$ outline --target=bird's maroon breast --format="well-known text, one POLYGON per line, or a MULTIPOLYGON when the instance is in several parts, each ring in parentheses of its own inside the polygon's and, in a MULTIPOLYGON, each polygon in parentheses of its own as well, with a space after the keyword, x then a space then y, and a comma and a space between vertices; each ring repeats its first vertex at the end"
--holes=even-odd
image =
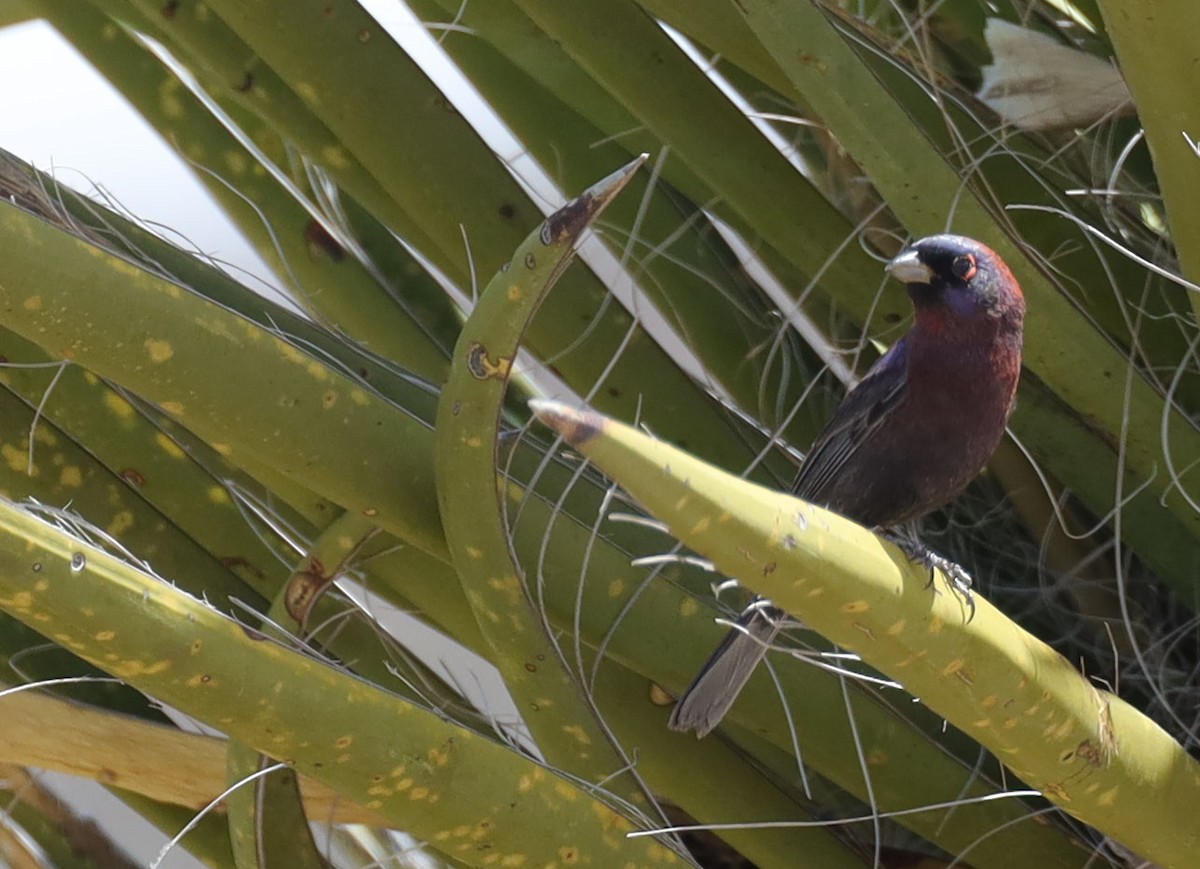
POLYGON ((891 526, 920 517, 953 501, 981 471, 1002 437, 1013 404, 1019 369, 1019 344, 1015 354, 1001 342, 964 342, 956 346, 943 340, 924 347, 919 340, 909 346, 906 395, 874 438, 870 450, 860 450, 858 460, 843 470, 848 478, 838 488, 841 502, 829 506, 866 525, 891 526))

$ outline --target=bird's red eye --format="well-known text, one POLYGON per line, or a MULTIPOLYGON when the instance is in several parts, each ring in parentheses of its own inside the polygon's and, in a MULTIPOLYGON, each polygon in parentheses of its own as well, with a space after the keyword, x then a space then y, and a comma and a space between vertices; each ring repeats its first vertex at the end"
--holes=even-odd
POLYGON ((974 277, 977 271, 977 264, 974 255, 970 254, 966 254, 955 258, 952 264, 952 273, 959 279, 965 282, 974 277))

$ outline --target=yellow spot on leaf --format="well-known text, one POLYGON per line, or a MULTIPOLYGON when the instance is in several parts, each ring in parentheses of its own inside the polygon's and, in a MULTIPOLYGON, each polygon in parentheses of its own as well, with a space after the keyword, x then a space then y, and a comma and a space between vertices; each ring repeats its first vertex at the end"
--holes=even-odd
POLYGON ((496 591, 504 594, 509 604, 515 606, 520 602, 522 589, 520 580, 517 576, 510 574, 503 577, 493 578, 489 580, 489 586, 496 591))
POLYGON ((226 457, 230 456, 233 452, 233 447, 227 443, 218 443, 220 442, 212 444, 213 449, 219 454, 226 457))
POLYGON ((559 780, 554 783, 553 788, 555 792, 559 797, 568 802, 573 802, 578 799, 579 795, 578 791, 566 782, 559 780))
POLYGON ((288 361, 305 366, 309 360, 300 350, 288 343, 279 341, 277 346, 281 355, 288 361))
POLYGON ((134 518, 133 513, 127 510, 116 512, 106 529, 111 535, 118 536, 129 530, 134 524, 134 518))
POLYGON ((336 404, 338 396, 337 392, 333 390, 329 390, 322 394, 322 407, 327 410, 332 408, 336 404))
POLYGON ((651 845, 649 849, 652 861, 658 863, 676 864, 679 859, 674 851, 655 843, 651 845))
POLYGON ((177 418, 182 418, 185 414, 185 407, 181 402, 168 400, 164 401, 160 404, 161 408, 168 414, 177 418))
POLYGON ((222 505, 230 502, 230 498, 226 489, 219 485, 214 485, 207 488, 207 493, 209 500, 216 504, 222 505))
POLYGON ((94 635, 94 639, 100 642, 107 642, 112 640, 116 636, 116 632, 111 630, 99 631, 94 635))
POLYGON ((1052 741, 1058 741, 1064 739, 1070 734, 1074 727, 1073 721, 1069 718, 1065 718, 1061 724, 1055 729, 1051 735, 1052 741))
POLYGON ((183 104, 176 93, 170 87, 164 87, 159 89, 160 106, 163 113, 167 118, 177 119, 183 116, 185 112, 183 104))
POLYGON ((651 682, 649 688, 649 697, 650 701, 653 705, 661 707, 670 705, 674 702, 674 698, 665 691, 658 683, 651 682))
POLYGON ((564 732, 574 737, 577 742, 583 745, 591 745, 591 738, 583 728, 578 725, 568 725, 563 727, 564 732))
POLYGON ((27 298, 23 301, 22 306, 26 311, 34 312, 40 310, 43 305, 42 299, 38 294, 27 298))
POLYGON ((899 636, 904 630, 906 626, 906 619, 900 619, 888 627, 886 633, 890 636, 899 636))
POLYGON ((233 150, 229 150, 224 153, 224 161, 230 172, 235 175, 244 175, 247 171, 250 164, 244 152, 233 150))
POLYGON ((944 678, 956 674, 966 666, 966 661, 960 658, 951 661, 942 669, 941 673, 944 678))
POLYGON ((126 660, 118 663, 112 669, 113 674, 125 678, 129 678, 141 676, 153 676, 164 672, 170 669, 172 665, 169 660, 160 660, 149 664, 136 660, 126 660))
POLYGON ((695 599, 691 597, 684 597, 681 601, 679 609, 681 615, 686 617, 695 615, 699 610, 699 605, 695 599))
POLYGON ((60 484, 65 487, 72 488, 78 488, 82 486, 83 480, 82 470, 77 466, 72 465, 63 467, 60 473, 60 484))
POLYGON ((186 453, 178 444, 164 433, 160 432, 155 435, 155 442, 166 454, 172 458, 181 460, 186 458, 186 453))
POLYGON ((311 83, 305 82, 299 82, 293 87, 303 100, 313 106, 319 105, 321 101, 318 91, 311 83))
POLYGON ((33 606, 34 598, 31 593, 22 591, 14 594, 10 597, 6 599, 0 597, 0 601, 3 601, 13 608, 20 610, 26 610, 33 606))
POLYGON ((29 457, 27 452, 5 442, 0 448, 0 452, 6 465, 15 472, 22 473, 26 471, 29 457))
POLYGON ((328 146, 321 150, 323 162, 332 168, 336 168, 345 169, 351 164, 344 149, 339 146, 328 146))
POLYGON ((446 743, 439 747, 435 746, 427 751, 427 758, 430 763, 437 767, 445 767, 450 761, 452 754, 452 744, 446 743))
POLYGON ((625 585, 623 579, 618 578, 611 581, 608 586, 608 596, 615 598, 621 596, 624 590, 625 585))
POLYGON ((841 607, 842 612, 848 614, 857 614, 870 611, 871 608, 868 602, 862 599, 848 602, 841 607))
POLYGON ((104 395, 104 404, 120 418, 127 419, 134 417, 135 411, 132 405, 122 397, 115 393, 107 391, 104 395))
POLYGON ((165 362, 172 358, 174 354, 173 348, 169 341, 153 339, 148 339, 143 343, 152 362, 157 364, 165 362))

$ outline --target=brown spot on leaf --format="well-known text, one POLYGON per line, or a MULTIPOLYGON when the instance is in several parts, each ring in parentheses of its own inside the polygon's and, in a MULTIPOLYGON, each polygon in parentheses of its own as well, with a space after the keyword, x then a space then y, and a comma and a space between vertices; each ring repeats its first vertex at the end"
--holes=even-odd
POLYGON ((125 468, 121 470, 120 475, 128 483, 136 488, 141 488, 146 482, 144 475, 134 468, 125 468))
POLYGON ((319 253, 328 256, 333 262, 343 262, 346 257, 345 249, 337 240, 320 222, 314 219, 309 221, 305 228, 304 237, 311 254, 315 255, 319 253))
POLYGON ((330 580, 312 571, 300 571, 292 576, 285 590, 285 607, 290 616, 299 624, 304 624, 313 607, 323 592, 330 584, 330 580))
POLYGON ((547 245, 576 237, 581 234, 595 211, 595 201, 592 196, 585 194, 570 201, 557 211, 548 216, 542 228, 541 241, 547 245))
POLYGON ((489 357, 486 346, 479 342, 472 342, 467 352, 467 367, 474 377, 481 380, 492 378, 507 379, 511 368, 512 361, 511 357, 500 356, 495 361, 489 357))

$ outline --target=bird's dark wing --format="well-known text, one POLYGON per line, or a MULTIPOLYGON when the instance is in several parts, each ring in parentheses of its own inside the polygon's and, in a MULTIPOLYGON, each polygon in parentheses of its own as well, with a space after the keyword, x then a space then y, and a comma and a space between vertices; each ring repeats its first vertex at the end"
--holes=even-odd
POLYGON ((854 389, 849 392, 811 448, 794 482, 792 491, 800 497, 820 503, 824 491, 850 458, 871 436, 902 401, 907 390, 906 357, 906 341, 903 337, 881 357, 854 389))

